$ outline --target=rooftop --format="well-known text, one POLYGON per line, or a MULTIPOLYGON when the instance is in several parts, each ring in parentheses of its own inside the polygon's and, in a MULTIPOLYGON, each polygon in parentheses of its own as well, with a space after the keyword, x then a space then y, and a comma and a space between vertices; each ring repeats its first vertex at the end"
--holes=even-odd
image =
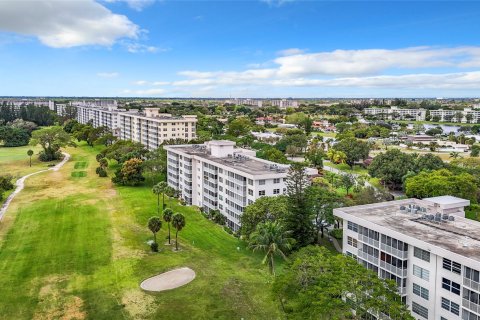
POLYGON ((203 145, 177 145, 175 146, 167 146, 167 149, 172 147, 184 153, 197 156, 224 165, 231 167, 251 175, 257 175, 280 174, 288 172, 288 166, 252 157, 246 149, 235 148, 233 154, 225 157, 216 157, 211 155, 207 147, 203 145))
POLYGON ((367 222, 364 226, 368 227, 371 223, 425 242, 432 245, 480 262, 480 222, 468 219, 457 215, 464 205, 468 205, 470 201, 450 196, 443 196, 441 197, 427 198, 423 200, 415 199, 409 199, 373 204, 358 206, 335 209, 335 214, 340 216, 342 212, 346 214, 351 215, 367 222), (432 215, 435 216, 439 207, 431 204, 436 204, 449 210, 450 214, 444 215, 453 216, 454 221, 443 218, 443 213, 441 220, 429 219, 432 215), (411 213, 401 210, 401 206, 409 207, 410 206, 420 207, 417 213, 411 213), (459 211, 452 210, 455 206, 459 211))

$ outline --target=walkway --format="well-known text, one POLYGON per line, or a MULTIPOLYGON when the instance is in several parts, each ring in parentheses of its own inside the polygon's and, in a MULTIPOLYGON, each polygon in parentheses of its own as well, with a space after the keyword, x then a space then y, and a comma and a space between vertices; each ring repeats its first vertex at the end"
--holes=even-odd
POLYGON ((66 153, 63 152, 64 157, 62 161, 53 167, 28 174, 18 179, 15 184, 16 186, 15 190, 9 196, 6 200, 5 202, 0 209, 0 222, 3 218, 3 217, 11 202, 14 198, 20 191, 24 189, 25 181, 25 180, 31 176, 44 172, 49 171, 58 171, 70 158, 70 154, 66 153))

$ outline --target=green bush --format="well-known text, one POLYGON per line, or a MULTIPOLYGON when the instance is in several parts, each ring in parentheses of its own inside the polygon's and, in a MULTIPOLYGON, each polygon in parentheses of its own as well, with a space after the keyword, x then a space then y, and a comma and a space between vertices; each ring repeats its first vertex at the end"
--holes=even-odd
POLYGON ((229 234, 233 234, 233 230, 228 227, 229 226, 224 226, 223 229, 229 234))
POLYGON ((158 252, 159 247, 158 243, 154 242, 153 241, 150 245, 150 247, 153 253, 154 252, 158 252))
POLYGON ((107 177, 107 173, 105 169, 102 167, 97 167, 96 170, 96 174, 100 175, 98 176, 101 177, 107 177))
POLYGON ((334 229, 330 231, 329 234, 336 239, 341 240, 343 237, 343 230, 341 229, 334 229))

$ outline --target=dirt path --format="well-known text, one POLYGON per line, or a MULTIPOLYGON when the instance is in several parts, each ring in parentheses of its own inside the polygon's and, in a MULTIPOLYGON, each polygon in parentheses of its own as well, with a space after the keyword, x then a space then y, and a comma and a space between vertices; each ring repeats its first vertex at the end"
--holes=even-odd
POLYGON ((15 190, 9 196, 6 200, 5 202, 0 209, 0 222, 3 218, 3 217, 11 202, 14 198, 20 191, 24 189, 25 181, 25 180, 31 176, 44 172, 49 171, 58 171, 70 158, 70 154, 63 152, 64 157, 62 161, 53 167, 28 174, 18 179, 15 184, 16 186, 15 190))

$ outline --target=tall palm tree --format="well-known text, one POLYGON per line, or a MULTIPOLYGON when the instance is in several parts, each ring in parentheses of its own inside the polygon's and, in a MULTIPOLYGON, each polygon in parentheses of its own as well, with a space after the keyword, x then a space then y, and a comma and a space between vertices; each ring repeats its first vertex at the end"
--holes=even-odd
POLYGON ((171 242, 170 229, 170 222, 172 221, 173 211, 169 208, 167 208, 163 210, 163 219, 166 223, 167 221, 168 229, 168 244, 172 243, 171 242))
POLYGON ((459 152, 451 151, 449 157, 450 155, 450 158, 454 159, 458 159, 460 157, 460 153, 459 152))
POLYGON ((29 156, 30 160, 30 168, 32 164, 32 156, 34 153, 34 151, 30 149, 27 151, 27 155, 29 156))
POLYGON ((159 216, 152 216, 148 221, 148 227, 153 234, 154 236, 154 242, 157 243, 156 234, 160 230, 162 226, 162 222, 159 216))
POLYGON ((252 233, 248 247, 254 251, 263 251, 266 253, 262 263, 264 264, 268 264, 270 273, 275 275, 274 257, 277 255, 281 256, 284 260, 288 260, 285 253, 290 250, 294 242, 294 239, 288 237, 291 232, 289 231, 285 231, 282 225, 277 221, 267 221, 267 222, 258 224, 255 232, 252 233))
POLYGON ((172 217, 172 224, 175 229, 176 229, 176 251, 178 251, 178 232, 182 230, 185 227, 186 223, 185 217, 180 213, 175 213, 172 217))
POLYGON ((160 182, 152 187, 152 192, 157 195, 157 214, 160 214, 160 194, 162 194, 162 211, 164 207, 164 200, 165 192, 168 187, 167 183, 165 182, 160 182))

